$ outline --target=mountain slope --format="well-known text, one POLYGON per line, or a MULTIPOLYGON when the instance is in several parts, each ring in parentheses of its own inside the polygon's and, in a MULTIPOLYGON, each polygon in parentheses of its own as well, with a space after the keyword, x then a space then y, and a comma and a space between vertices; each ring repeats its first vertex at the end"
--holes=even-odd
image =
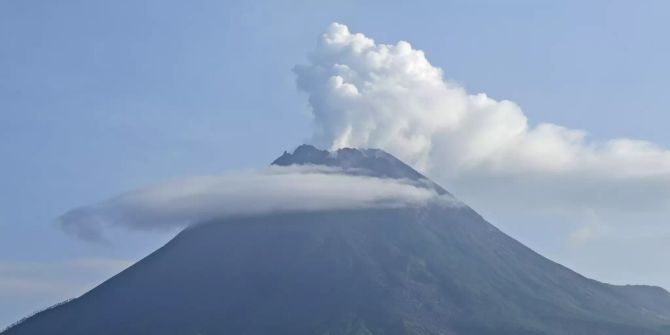
MULTIPOLYGON (((79 298, 31 317, 2 334, 395 334, 608 334, 670 334, 670 294, 660 288, 641 286, 612 286, 586 278, 539 255, 493 227, 470 208, 428 205, 424 207, 297 212, 212 221, 188 228, 159 250, 79 298)), ((319 164, 340 168, 346 172, 412 180, 426 187, 439 187, 392 156, 377 150, 343 150, 331 153, 303 145, 291 155, 287 153, 275 161, 276 165, 319 164)))

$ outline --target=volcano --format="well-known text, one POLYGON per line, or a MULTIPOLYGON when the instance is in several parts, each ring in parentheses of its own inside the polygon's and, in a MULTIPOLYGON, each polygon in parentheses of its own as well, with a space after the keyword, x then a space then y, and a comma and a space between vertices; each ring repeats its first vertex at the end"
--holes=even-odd
MULTIPOLYGON (((657 286, 615 286, 587 278, 538 254, 499 230, 467 206, 448 206, 432 204, 394 208, 379 208, 286 212, 213 220, 188 227, 161 248, 82 296, 31 316, 2 333, 8 335, 37 334, 163 334, 235 334, 310 334, 329 335, 344 334, 517 335, 532 334, 611 335, 670 334, 670 294, 657 286)), ((330 153, 304 144, 291 153, 286 152, 272 164, 285 166, 299 164, 324 165, 338 169, 342 173, 407 180, 434 190, 442 196, 451 196, 446 190, 391 155, 381 150, 341 149, 330 153)))

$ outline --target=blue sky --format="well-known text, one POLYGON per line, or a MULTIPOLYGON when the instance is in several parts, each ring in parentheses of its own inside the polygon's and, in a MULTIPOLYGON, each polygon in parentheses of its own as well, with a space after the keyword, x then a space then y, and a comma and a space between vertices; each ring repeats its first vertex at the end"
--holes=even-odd
MULTIPOLYGON (((309 139, 312 132, 306 95, 297 90, 292 67, 305 62, 317 39, 331 22, 338 21, 385 44, 405 39, 424 52, 431 63, 442 68, 447 79, 458 82, 470 92, 484 92, 496 99, 509 99, 520 105, 531 123, 549 122, 587 131, 595 138, 625 137, 646 140, 670 148, 667 90, 670 85, 670 48, 665 41, 670 24, 664 16, 670 8, 665 1, 561 1, 426 1, 410 3, 343 1, 339 3, 307 1, 268 2, 198 1, 116 1, 112 2, 0 0, 0 277, 0 327, 30 312, 82 292, 161 245, 170 234, 120 233, 112 243, 104 245, 83 242, 61 232, 54 219, 71 208, 101 200, 130 189, 175 177, 218 173, 228 170, 264 166, 280 154, 309 139)), ((542 233, 544 228, 501 222, 514 216, 497 216, 492 209, 484 212, 492 221, 544 254, 589 273, 590 264, 574 261, 579 257, 603 263, 596 249, 565 250, 542 233)), ((616 281, 629 279, 612 268, 591 271, 598 279, 616 281)), ((648 284, 665 284, 663 277, 649 275, 648 284)))

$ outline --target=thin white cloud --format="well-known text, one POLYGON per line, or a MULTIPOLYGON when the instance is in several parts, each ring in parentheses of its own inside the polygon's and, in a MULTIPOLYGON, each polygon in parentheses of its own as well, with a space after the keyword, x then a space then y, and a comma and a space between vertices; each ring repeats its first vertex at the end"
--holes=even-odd
POLYGON ((46 261, 26 261, 0 262, 0 298, 21 297, 47 297, 52 298, 57 297, 61 299, 70 298, 82 293, 100 283, 100 278, 105 278, 115 274, 131 265, 133 261, 122 259, 100 258, 78 258, 69 260, 45 262, 46 261))
POLYGON ((415 185, 409 181, 349 175, 321 167, 295 166, 291 167, 273 167, 263 170, 232 173, 218 176, 197 176, 171 181, 132 191, 94 205, 74 209, 61 216, 59 220, 65 230, 85 239, 100 240, 105 227, 126 227, 131 229, 160 230, 179 228, 190 224, 218 218, 286 211, 308 211, 326 209, 362 208, 377 207, 392 207, 421 204, 438 199, 456 204, 455 200, 447 200, 448 196, 438 196, 433 190, 415 185))

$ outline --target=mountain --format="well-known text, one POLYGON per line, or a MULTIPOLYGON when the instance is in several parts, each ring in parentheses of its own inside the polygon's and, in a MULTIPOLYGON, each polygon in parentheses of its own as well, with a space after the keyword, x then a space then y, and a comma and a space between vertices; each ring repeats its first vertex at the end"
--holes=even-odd
MULTIPOLYGON (((614 286, 586 278, 536 253, 494 227, 469 207, 432 204, 418 207, 339 210, 282 213, 216 220, 189 227, 157 251, 82 296, 34 315, 1 334, 8 335, 37 334, 180 334, 317 334, 321 335, 352 334, 508 335, 553 334, 587 335, 653 335, 670 334, 670 294, 661 288, 648 286, 614 286)), ((391 155, 379 150, 342 149, 334 152, 322 151, 310 146, 301 146, 292 153, 285 153, 272 164, 279 165, 307 164, 326 165, 349 173, 387 178, 402 178, 446 194, 445 190, 391 155)))

